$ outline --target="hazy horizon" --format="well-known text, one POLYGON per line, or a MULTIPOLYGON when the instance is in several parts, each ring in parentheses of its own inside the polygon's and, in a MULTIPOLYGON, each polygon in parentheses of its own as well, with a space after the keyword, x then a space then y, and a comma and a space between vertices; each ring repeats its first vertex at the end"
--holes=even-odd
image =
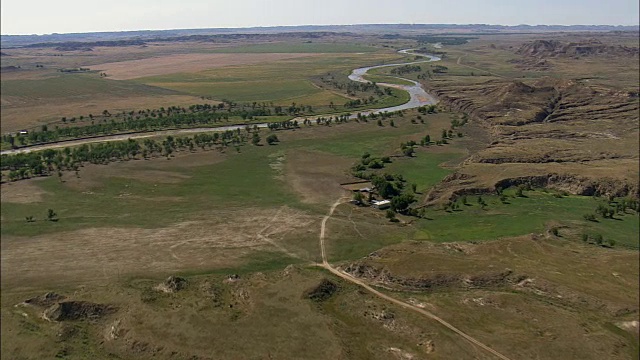
POLYGON ((400 0, 391 4, 383 0, 354 0, 350 1, 326 0, 322 2, 273 0, 268 3, 257 0, 238 0, 234 2, 215 0, 185 0, 178 4, 169 0, 114 0, 109 3, 109 7, 88 9, 86 2, 78 0, 62 0, 54 2, 39 0, 27 3, 16 0, 3 0, 1 4, 1 35, 14 35, 50 34, 187 29, 344 25, 385 24, 482 24, 511 26, 520 25, 609 25, 638 26, 640 6, 637 0, 613 0, 604 5, 601 1, 589 0, 541 0, 535 3, 522 1, 488 0, 484 1, 460 0, 453 6, 444 7, 441 2, 430 0, 400 0))

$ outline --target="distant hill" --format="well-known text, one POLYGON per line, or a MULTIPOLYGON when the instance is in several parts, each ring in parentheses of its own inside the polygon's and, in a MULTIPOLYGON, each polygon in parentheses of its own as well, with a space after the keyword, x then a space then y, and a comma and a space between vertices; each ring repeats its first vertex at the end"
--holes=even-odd
POLYGON ((605 44, 597 40, 591 40, 579 42, 563 42, 555 40, 537 40, 522 45, 516 52, 518 55, 532 56, 540 58, 557 57, 595 56, 600 55, 625 56, 633 57, 639 55, 639 48, 635 47, 619 46, 621 45, 614 46, 605 44))
POLYGON ((180 37, 198 35, 244 34, 266 34, 308 32, 347 32, 363 34, 416 34, 471 33, 475 34, 486 33, 517 32, 600 31, 639 31, 639 26, 587 25, 572 25, 568 26, 560 25, 523 25, 511 26, 480 24, 457 25, 453 24, 362 24, 358 25, 327 25, 283 26, 239 28, 178 29, 168 30, 150 30, 111 32, 80 33, 35 35, 0 35, 0 46, 4 48, 22 46, 38 43, 83 42, 92 42, 136 39, 141 40, 147 40, 157 38, 180 37))

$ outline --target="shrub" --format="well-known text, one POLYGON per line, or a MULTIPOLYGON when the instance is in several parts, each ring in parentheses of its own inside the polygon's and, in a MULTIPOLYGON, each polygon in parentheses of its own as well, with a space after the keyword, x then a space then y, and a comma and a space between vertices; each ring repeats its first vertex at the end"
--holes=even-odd
POLYGON ((279 141, 278 137, 274 134, 270 134, 266 139, 267 143, 270 145, 275 144, 273 143, 279 142, 279 141))

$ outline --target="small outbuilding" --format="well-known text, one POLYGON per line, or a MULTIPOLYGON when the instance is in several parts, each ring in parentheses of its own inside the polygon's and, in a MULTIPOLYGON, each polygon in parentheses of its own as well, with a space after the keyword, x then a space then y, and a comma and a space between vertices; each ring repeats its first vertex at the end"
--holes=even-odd
POLYGON ((388 200, 372 200, 371 202, 373 207, 379 209, 386 209, 390 207, 391 206, 391 202, 388 200))

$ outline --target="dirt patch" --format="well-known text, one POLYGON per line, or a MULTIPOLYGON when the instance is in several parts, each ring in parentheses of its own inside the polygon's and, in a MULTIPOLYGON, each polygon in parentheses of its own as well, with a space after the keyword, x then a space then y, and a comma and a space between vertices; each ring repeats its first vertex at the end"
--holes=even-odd
POLYGON ((184 278, 175 276, 170 276, 162 283, 157 285, 154 289, 165 293, 174 293, 186 288, 189 282, 184 278))
POLYGON ((302 196, 303 201, 310 203, 319 203, 321 204, 330 202, 344 192, 339 184, 353 180, 346 172, 336 171, 336 169, 348 169, 353 161, 339 156, 316 152, 300 151, 287 153, 286 172, 286 179, 292 186, 294 190, 302 196))
POLYGON ((220 67, 256 64, 287 59, 306 57, 316 55, 309 53, 262 53, 258 54, 250 53, 224 54, 201 54, 174 54, 170 55, 138 60, 133 60, 110 63, 99 64, 91 66, 92 69, 106 72, 110 79, 122 80, 176 73, 191 73, 220 67))
POLYGON ((404 351, 401 349, 393 347, 387 348, 387 352, 395 359, 407 360, 411 360, 415 358, 415 355, 411 353, 404 351))
POLYGON ((30 181, 21 181, 5 183, 0 186, 0 202, 5 203, 18 203, 22 204, 42 202, 44 196, 48 193, 40 188, 37 183, 40 179, 34 179, 30 181))
POLYGON ((118 175, 118 177, 135 180, 146 182, 151 182, 165 184, 172 184, 179 183, 191 177, 180 173, 167 171, 155 170, 146 170, 143 172, 136 172, 125 174, 118 175))
POLYGON ((96 319, 115 312, 117 310, 114 306, 94 303, 83 301, 67 301, 55 304, 44 312, 43 317, 48 320, 57 321, 79 320, 88 319, 96 319))
POLYGON ((639 321, 635 320, 633 321, 625 321, 616 323, 617 326, 622 329, 633 333, 637 335, 640 333, 639 329, 640 331, 639 321))

